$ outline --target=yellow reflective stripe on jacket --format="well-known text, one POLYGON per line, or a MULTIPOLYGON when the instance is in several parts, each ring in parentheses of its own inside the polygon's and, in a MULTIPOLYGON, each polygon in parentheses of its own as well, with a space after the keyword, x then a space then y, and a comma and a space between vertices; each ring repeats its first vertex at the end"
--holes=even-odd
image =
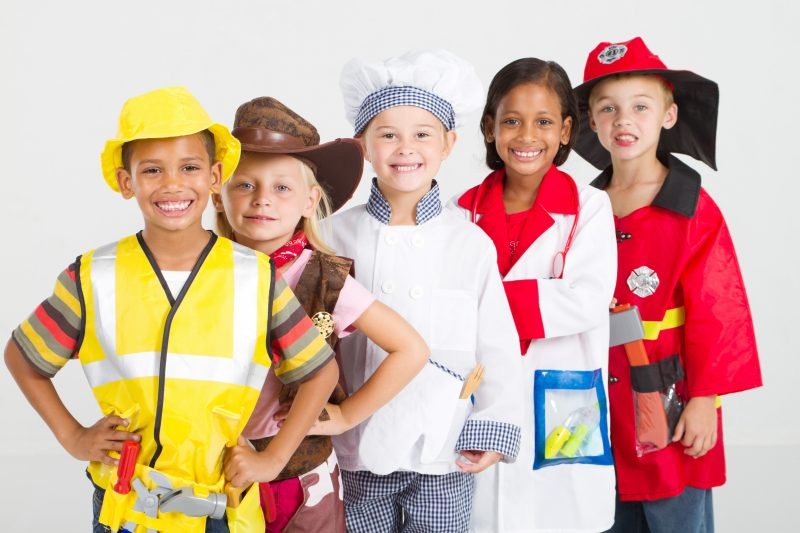
POLYGON ((658 339, 660 332, 664 330, 676 328, 685 325, 685 307, 680 307, 667 310, 662 321, 642 321, 645 333, 644 340, 654 340, 658 339))

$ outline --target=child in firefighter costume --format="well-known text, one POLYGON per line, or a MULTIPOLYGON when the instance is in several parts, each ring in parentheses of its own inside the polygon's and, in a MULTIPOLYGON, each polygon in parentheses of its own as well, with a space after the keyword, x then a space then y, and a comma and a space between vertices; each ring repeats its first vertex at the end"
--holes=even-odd
POLYGON ((578 112, 569 77, 557 63, 524 57, 503 67, 491 81, 481 122, 487 166, 493 170, 482 183, 456 198, 456 209, 490 236, 497 251, 497 264, 515 321, 524 381, 514 393, 524 413, 520 454, 515 464, 500 464, 477 479, 472 532, 597 531, 611 526, 614 508, 614 475, 609 441, 606 393, 608 332, 608 304, 611 300, 616 262, 611 207, 607 197, 589 186, 578 186, 571 176, 557 168, 567 160, 577 133, 578 112))
MULTIPOLYGON (((218 212, 217 224, 221 234, 271 256, 282 275, 331 347, 356 327, 389 354, 368 384, 348 397, 338 386, 313 435, 306 437, 275 481, 261 485, 267 532, 346 532, 340 475, 331 437, 360 423, 404 387, 427 362, 428 349, 422 339, 405 320, 380 302, 351 276, 352 260, 333 255, 319 236, 318 220, 341 207, 353 194, 362 175, 363 157, 359 143, 352 139, 340 139, 320 145, 316 127, 276 100, 261 96, 238 107, 232 132, 242 143, 242 158, 233 176, 213 198, 218 212), (274 506, 268 497, 274 494, 274 506)), ((259 449, 265 448, 278 432, 282 403, 291 403, 295 387, 284 385, 271 370, 244 434, 259 449)))
POLYGON ((225 495, 225 484, 238 488, 276 476, 320 412, 338 377, 333 355, 268 257, 201 228, 201 216, 210 196, 231 175, 239 159, 240 144, 224 126, 213 122, 192 95, 182 87, 166 87, 129 99, 121 111, 118 137, 107 142, 100 159, 106 183, 126 199, 135 198, 144 218, 144 231, 81 255, 59 276, 54 292, 13 333, 4 358, 18 384, 67 451, 78 459, 91 460, 87 472, 96 487, 94 531, 235 532, 264 531, 257 490, 249 490, 237 508, 225 495), (284 383, 298 385, 305 402, 295 402, 281 434, 264 453, 254 452, 238 439, 253 410, 270 366, 284 383), (62 404, 50 379, 71 358, 79 359, 104 417, 91 427, 82 427, 62 404), (256 474, 243 467, 241 457, 257 458, 261 467, 256 474))
POLYGON ((631 366, 622 346, 611 348, 609 367, 612 441, 616 467, 618 500, 614 531, 635 531, 705 533, 713 531, 711 488, 724 484, 725 476, 719 396, 760 386, 762 382, 749 306, 731 237, 720 210, 700 184, 700 174, 671 154, 687 154, 714 168, 718 91, 717 84, 688 71, 669 70, 639 37, 627 42, 599 44, 588 56, 583 83, 575 89, 585 120, 575 151, 598 168, 605 169, 592 185, 608 192, 614 209, 618 254, 618 270, 615 293, 618 303, 637 305, 644 325, 644 345, 649 364, 631 366), (674 437, 646 454, 637 433, 634 389, 637 395, 674 389, 684 405, 682 414, 675 416, 674 437))

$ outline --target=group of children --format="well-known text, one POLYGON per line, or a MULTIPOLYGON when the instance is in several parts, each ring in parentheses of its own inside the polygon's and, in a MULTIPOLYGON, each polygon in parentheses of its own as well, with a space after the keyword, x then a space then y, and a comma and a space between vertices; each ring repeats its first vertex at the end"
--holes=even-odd
POLYGON ((239 106, 231 130, 210 118, 191 94, 179 86, 161 89, 127 100, 120 117, 118 136, 106 143, 100 162, 107 184, 126 199, 135 198, 144 217, 143 231, 81 255, 59 276, 53 293, 14 331, 5 351, 6 364, 26 397, 71 456, 90 461, 87 473, 95 487, 93 531, 244 532, 342 532, 713 531, 711 488, 725 483, 719 396, 761 385, 752 321, 730 235, 719 210, 700 185, 700 175, 672 154, 687 154, 714 167, 718 86, 690 72, 669 70, 638 38, 622 43, 602 43, 589 54, 583 83, 574 89, 562 67, 551 61, 523 58, 502 67, 490 84, 480 123, 490 173, 480 184, 444 203, 436 180, 465 115, 484 102, 481 82, 469 63, 445 51, 416 51, 381 62, 350 61, 342 70, 341 87, 354 138, 321 143, 315 126, 274 98, 260 97, 239 106), (50 378, 71 358, 79 358, 104 417, 88 428, 81 425, 60 400, 50 378), (637 306, 647 365, 633 364, 629 343, 609 349, 609 309, 620 303, 637 306), (652 393, 669 419, 669 440, 646 450, 641 444, 652 393), (573 149, 604 172, 589 186, 581 186, 559 168, 573 149), (365 158, 375 171, 368 203, 337 213, 358 187, 365 158), (210 199, 217 212, 217 233, 204 229, 200 218, 210 199))

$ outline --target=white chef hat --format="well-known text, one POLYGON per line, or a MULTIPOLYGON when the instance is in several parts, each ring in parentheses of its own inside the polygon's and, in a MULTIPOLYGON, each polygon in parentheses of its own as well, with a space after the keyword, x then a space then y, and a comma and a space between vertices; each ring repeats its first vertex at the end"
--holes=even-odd
POLYGON ((398 57, 394 57, 381 62, 366 62, 355 58, 344 66, 340 79, 340 86, 343 94, 347 119, 354 125, 354 136, 362 133, 371 119, 384 110, 396 106, 407 105, 420 107, 430 112, 440 119, 448 131, 460 126, 463 115, 479 109, 483 103, 483 87, 472 64, 445 50, 415 50, 398 57))

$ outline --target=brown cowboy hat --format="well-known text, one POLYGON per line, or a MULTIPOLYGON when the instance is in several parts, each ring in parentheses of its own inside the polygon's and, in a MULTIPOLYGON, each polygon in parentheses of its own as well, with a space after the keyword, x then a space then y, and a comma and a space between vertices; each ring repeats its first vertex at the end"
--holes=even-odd
POLYGON ((351 138, 338 139, 322 144, 317 130, 313 125, 277 100, 271 97, 259 97, 241 105, 236 112, 232 134, 240 141, 243 152, 252 152, 290 155, 309 163, 316 175, 317 180, 325 190, 330 199, 332 212, 338 211, 353 195, 361 178, 363 169, 363 153, 359 142, 351 138))

